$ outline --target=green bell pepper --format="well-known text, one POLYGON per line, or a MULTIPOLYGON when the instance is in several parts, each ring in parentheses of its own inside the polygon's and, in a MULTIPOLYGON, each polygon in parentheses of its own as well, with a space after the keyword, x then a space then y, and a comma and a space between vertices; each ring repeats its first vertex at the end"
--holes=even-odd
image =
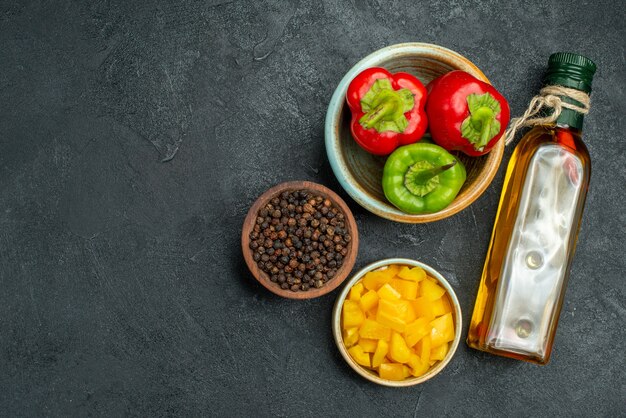
POLYGON ((466 169, 458 159, 443 148, 434 144, 421 142, 397 148, 388 158, 384 167, 382 184, 385 197, 397 208, 409 214, 420 214, 437 212, 448 206, 457 195, 466 179, 466 169))

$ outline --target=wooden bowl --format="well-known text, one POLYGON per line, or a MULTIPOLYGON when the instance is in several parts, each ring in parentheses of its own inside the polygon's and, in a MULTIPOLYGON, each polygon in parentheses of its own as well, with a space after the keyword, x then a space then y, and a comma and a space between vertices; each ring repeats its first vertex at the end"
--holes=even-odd
POLYGON ((415 260, 400 258, 392 258, 378 261, 365 267, 358 272, 348 281, 339 295, 333 308, 332 321, 333 336, 340 353, 353 370, 366 379, 380 385, 394 387, 402 387, 411 386, 422 383, 432 378, 444 369, 453 357, 461 339, 462 325, 462 316, 460 304, 452 287, 440 273, 430 266, 415 260), (349 293, 350 289, 367 273, 374 270, 383 269, 392 264, 420 267, 426 271, 428 275, 436 279, 445 290, 454 309, 453 313, 455 328, 455 337, 445 358, 437 363, 424 375, 417 377, 411 377, 401 381, 393 381, 380 378, 376 373, 360 365, 350 356, 344 344, 341 326, 342 306, 349 293))
POLYGON ((355 262, 359 244, 357 226, 352 213, 345 202, 333 191, 322 185, 306 181, 294 181, 282 183, 269 189, 256 200, 249 210, 243 225, 241 239, 242 250, 246 264, 257 281, 270 291, 280 296, 291 299, 309 299, 319 297, 332 291, 344 281, 351 271, 355 262), (288 289, 283 289, 277 284, 271 281, 269 275, 261 270, 253 259, 253 251, 249 248, 250 240, 250 234, 254 227, 259 210, 263 207, 273 198, 285 191, 299 191, 301 190, 313 193, 329 199, 345 216, 346 227, 351 236, 351 240, 348 246, 348 254, 343 258, 343 263, 333 278, 320 288, 314 288, 307 291, 300 291, 294 292, 288 289))
POLYGON ((492 181, 499 167, 504 151, 504 143, 501 139, 489 154, 479 157, 470 157, 460 153, 456 154, 467 168, 467 179, 454 201, 446 208, 436 213, 413 215, 402 212, 386 200, 382 188, 382 173, 386 158, 372 155, 361 149, 351 136, 350 127, 350 112, 345 102, 345 97, 348 85, 357 74, 367 68, 376 66, 383 67, 392 72, 404 71, 415 75, 426 85, 435 78, 455 69, 463 70, 484 81, 489 82, 486 76, 468 59, 453 51, 436 45, 421 43, 406 43, 392 46, 376 51, 359 62, 344 76, 333 95, 327 112, 325 126, 325 144, 330 163, 335 175, 348 194, 359 204, 374 214, 394 221, 408 223, 422 223, 435 221, 446 218, 459 212, 467 207, 481 195, 492 181))

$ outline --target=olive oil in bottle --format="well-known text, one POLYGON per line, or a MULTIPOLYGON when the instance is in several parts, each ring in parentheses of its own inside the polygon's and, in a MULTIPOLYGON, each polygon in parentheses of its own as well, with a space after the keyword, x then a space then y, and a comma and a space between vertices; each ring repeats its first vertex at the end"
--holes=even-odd
MULTIPOLYGON (((546 365, 549 360, 576 243, 590 176, 590 161, 587 149, 581 139, 583 114, 565 106, 554 123, 532 128, 521 140, 514 151, 508 166, 500 201, 470 325, 467 342, 470 347, 495 354, 546 365)), ((581 55, 566 53, 555 53, 550 58, 545 84, 575 89, 589 94, 596 64, 581 55)), ((581 103, 566 95, 559 98, 564 102, 580 107, 581 103)))

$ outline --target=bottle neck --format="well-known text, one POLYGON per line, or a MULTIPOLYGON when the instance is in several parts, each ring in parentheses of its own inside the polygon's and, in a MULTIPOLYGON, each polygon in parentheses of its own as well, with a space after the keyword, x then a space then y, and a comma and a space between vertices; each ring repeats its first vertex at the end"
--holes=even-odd
MULTIPOLYGON (((561 115, 556 119, 555 124, 560 125, 566 125, 579 131, 583 131, 582 130, 584 115, 572 109, 562 108, 561 115)), ((581 103, 568 97, 561 96, 561 100, 567 103, 582 107, 581 103)))

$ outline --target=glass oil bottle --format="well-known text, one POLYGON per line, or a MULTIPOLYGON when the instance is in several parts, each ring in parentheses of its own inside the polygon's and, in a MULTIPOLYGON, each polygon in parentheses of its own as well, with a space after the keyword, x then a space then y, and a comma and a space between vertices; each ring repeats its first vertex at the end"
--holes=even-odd
MULTIPOLYGON (((534 127, 523 137, 514 151, 508 166, 500 201, 470 325, 467 342, 470 347, 495 354, 546 365, 549 360, 576 243, 590 176, 590 158, 586 147, 581 139, 583 115, 571 109, 563 108, 554 124, 534 127)), ((545 84, 562 86, 590 93, 595 64, 584 56, 568 53, 556 53, 550 57, 545 84)), ((564 101, 577 105, 581 104, 568 97, 560 97, 564 101)))

